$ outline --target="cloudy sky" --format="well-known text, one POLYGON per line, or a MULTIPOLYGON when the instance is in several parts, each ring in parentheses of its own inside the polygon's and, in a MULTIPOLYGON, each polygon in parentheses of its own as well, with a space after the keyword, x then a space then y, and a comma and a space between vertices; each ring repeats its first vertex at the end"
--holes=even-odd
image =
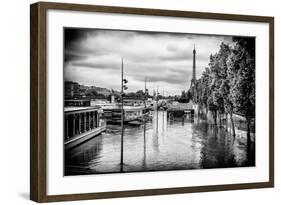
POLYGON ((196 50, 196 74, 198 79, 203 71, 208 65, 210 54, 218 52, 221 42, 232 44, 232 38, 228 36, 216 36, 185 34, 162 33, 154 32, 142 32, 90 29, 83 29, 65 28, 64 34, 65 39, 64 62, 64 79, 77 82, 86 85, 91 85, 120 90, 121 62, 122 56, 124 63, 124 75, 128 80, 128 92, 144 89, 144 79, 147 78, 147 87, 150 93, 158 87, 161 95, 164 89, 165 95, 176 95, 189 88, 192 75, 192 51, 195 44, 196 50))

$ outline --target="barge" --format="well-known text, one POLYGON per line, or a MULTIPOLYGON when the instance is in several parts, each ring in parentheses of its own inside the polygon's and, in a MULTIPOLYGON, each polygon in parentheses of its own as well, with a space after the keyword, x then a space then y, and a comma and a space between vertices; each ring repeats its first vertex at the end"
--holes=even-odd
POLYGON ((106 130, 106 125, 105 120, 101 119, 102 111, 99 107, 65 107, 64 112, 64 146, 66 150, 74 147, 100 134, 106 130))

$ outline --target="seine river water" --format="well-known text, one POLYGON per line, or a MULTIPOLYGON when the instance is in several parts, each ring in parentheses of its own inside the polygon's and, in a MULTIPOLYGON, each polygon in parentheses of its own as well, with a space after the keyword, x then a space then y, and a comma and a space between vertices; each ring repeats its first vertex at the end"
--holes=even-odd
MULTIPOLYGON (((141 126, 134 126, 126 125, 124 132, 124 157, 123 172, 156 171, 178 170, 212 168, 225 168, 247 166, 255 166, 254 146, 247 146, 246 132, 238 130, 235 138, 223 128, 218 128, 210 125, 205 121, 197 119, 192 120, 188 119, 171 120, 167 119, 167 111, 153 111, 153 120, 141 126)), ((66 152, 65 153, 65 175, 75 175, 105 173, 120 173, 120 140, 121 132, 120 125, 110 125, 106 132, 66 152)))

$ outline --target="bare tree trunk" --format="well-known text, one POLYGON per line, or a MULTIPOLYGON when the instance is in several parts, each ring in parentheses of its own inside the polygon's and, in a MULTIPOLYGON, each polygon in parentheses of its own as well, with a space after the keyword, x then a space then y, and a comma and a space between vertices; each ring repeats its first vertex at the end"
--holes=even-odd
POLYGON ((227 120, 228 115, 229 114, 225 113, 225 127, 226 131, 228 131, 227 127, 228 129, 228 118, 227 120))
POLYGON ((216 127, 217 123, 217 111, 212 111, 214 120, 214 124, 216 127))
POLYGON ((247 142, 249 147, 251 141, 250 136, 250 127, 251 119, 249 118, 247 118, 247 142))
POLYGON ((205 113, 205 117, 207 121, 208 119, 208 107, 206 107, 205 113))
POLYGON ((232 132, 233 136, 237 135, 235 133, 235 129, 233 117, 233 113, 231 111, 230 114, 230 121, 231 119, 232 132))
POLYGON ((250 128, 251 118, 247 117, 249 118, 245 118, 247 119, 247 153, 248 163, 251 164, 252 162, 253 153, 251 153, 251 143, 250 128))

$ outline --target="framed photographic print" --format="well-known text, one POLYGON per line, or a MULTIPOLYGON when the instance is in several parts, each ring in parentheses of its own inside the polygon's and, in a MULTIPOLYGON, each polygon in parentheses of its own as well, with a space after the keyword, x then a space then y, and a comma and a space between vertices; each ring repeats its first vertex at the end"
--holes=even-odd
POLYGON ((31 95, 30 102, 31 135, 30 140, 30 195, 32 201, 44 202, 107 198, 244 189, 274 187, 274 21, 273 17, 132 8, 40 2, 31 5, 30 28, 31 95))

